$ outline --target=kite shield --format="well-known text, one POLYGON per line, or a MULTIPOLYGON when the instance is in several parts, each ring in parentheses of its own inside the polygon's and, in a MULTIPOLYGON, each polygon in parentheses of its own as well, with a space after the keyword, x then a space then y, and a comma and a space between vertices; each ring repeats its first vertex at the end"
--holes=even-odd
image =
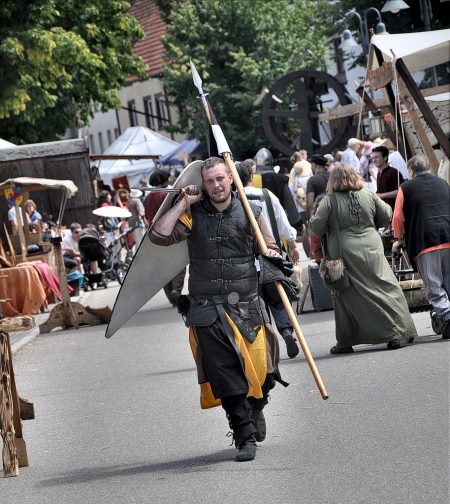
MULTIPOLYGON (((127 321, 189 263, 187 244, 185 241, 169 247, 157 246, 148 239, 148 230, 142 240, 121 286, 113 308, 111 319, 106 330, 105 337, 109 338, 121 328, 127 321)), ((174 188, 183 188, 189 185, 202 185, 201 168, 204 162, 199 160, 191 163, 186 167, 174 183, 174 188)), ((155 221, 170 209, 174 200, 178 195, 174 193, 169 193, 155 216, 155 221)))

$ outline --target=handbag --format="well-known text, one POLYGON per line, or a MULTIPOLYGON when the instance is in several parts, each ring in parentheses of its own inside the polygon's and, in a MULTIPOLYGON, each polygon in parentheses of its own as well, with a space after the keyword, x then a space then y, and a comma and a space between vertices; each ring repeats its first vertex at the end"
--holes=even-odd
POLYGON ((327 238, 325 237, 322 243, 323 249, 323 258, 321 261, 319 268, 319 272, 325 287, 332 291, 341 290, 349 287, 350 283, 346 268, 342 256, 342 252, 341 243, 339 235, 339 230, 337 214, 338 210, 335 193, 330 193, 331 211, 331 228, 335 231, 338 243, 341 258, 334 259, 330 259, 327 252, 327 238))

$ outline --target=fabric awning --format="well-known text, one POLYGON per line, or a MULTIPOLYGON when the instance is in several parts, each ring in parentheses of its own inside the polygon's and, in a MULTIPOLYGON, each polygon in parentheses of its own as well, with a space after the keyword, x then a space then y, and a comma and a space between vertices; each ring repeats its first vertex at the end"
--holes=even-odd
POLYGON ((60 189, 64 191, 66 198, 72 197, 78 190, 77 186, 70 180, 64 180, 28 177, 19 177, 8 179, 0 183, 0 189, 5 189, 13 186, 20 187, 23 191, 28 192, 39 190, 52 189, 60 189))
POLYGON ((394 59, 391 50, 394 52, 396 59, 402 59, 410 72, 421 70, 447 62, 450 58, 450 29, 401 34, 394 34, 376 35, 372 36, 370 43, 370 48, 373 70, 379 66, 376 58, 373 52, 373 46, 377 47, 383 55, 384 61, 391 61, 394 59))

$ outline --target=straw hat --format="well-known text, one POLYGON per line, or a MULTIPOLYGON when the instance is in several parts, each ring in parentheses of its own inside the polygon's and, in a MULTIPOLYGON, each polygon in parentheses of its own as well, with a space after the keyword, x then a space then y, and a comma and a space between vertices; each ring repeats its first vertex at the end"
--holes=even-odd
POLYGON ((297 176, 303 177, 311 175, 312 171, 311 169, 311 165, 308 161, 304 160, 302 160, 295 163, 294 162, 293 169, 294 171, 297 176))

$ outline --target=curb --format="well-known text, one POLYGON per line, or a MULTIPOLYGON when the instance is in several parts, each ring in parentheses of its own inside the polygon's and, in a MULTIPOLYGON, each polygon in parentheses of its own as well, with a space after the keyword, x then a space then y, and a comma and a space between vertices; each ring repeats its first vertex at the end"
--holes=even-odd
MULTIPOLYGON (((18 341, 11 344, 11 350, 13 355, 15 354, 32 341, 38 336, 40 335, 39 325, 44 321, 40 320, 44 314, 38 314, 34 315, 36 324, 33 328, 28 331, 24 332, 20 332, 10 333, 10 336, 20 334, 18 341)), ((83 296, 81 295, 76 297, 71 298, 71 302, 72 301, 80 302, 83 296)), ((51 310, 46 314, 49 315, 51 310)))

